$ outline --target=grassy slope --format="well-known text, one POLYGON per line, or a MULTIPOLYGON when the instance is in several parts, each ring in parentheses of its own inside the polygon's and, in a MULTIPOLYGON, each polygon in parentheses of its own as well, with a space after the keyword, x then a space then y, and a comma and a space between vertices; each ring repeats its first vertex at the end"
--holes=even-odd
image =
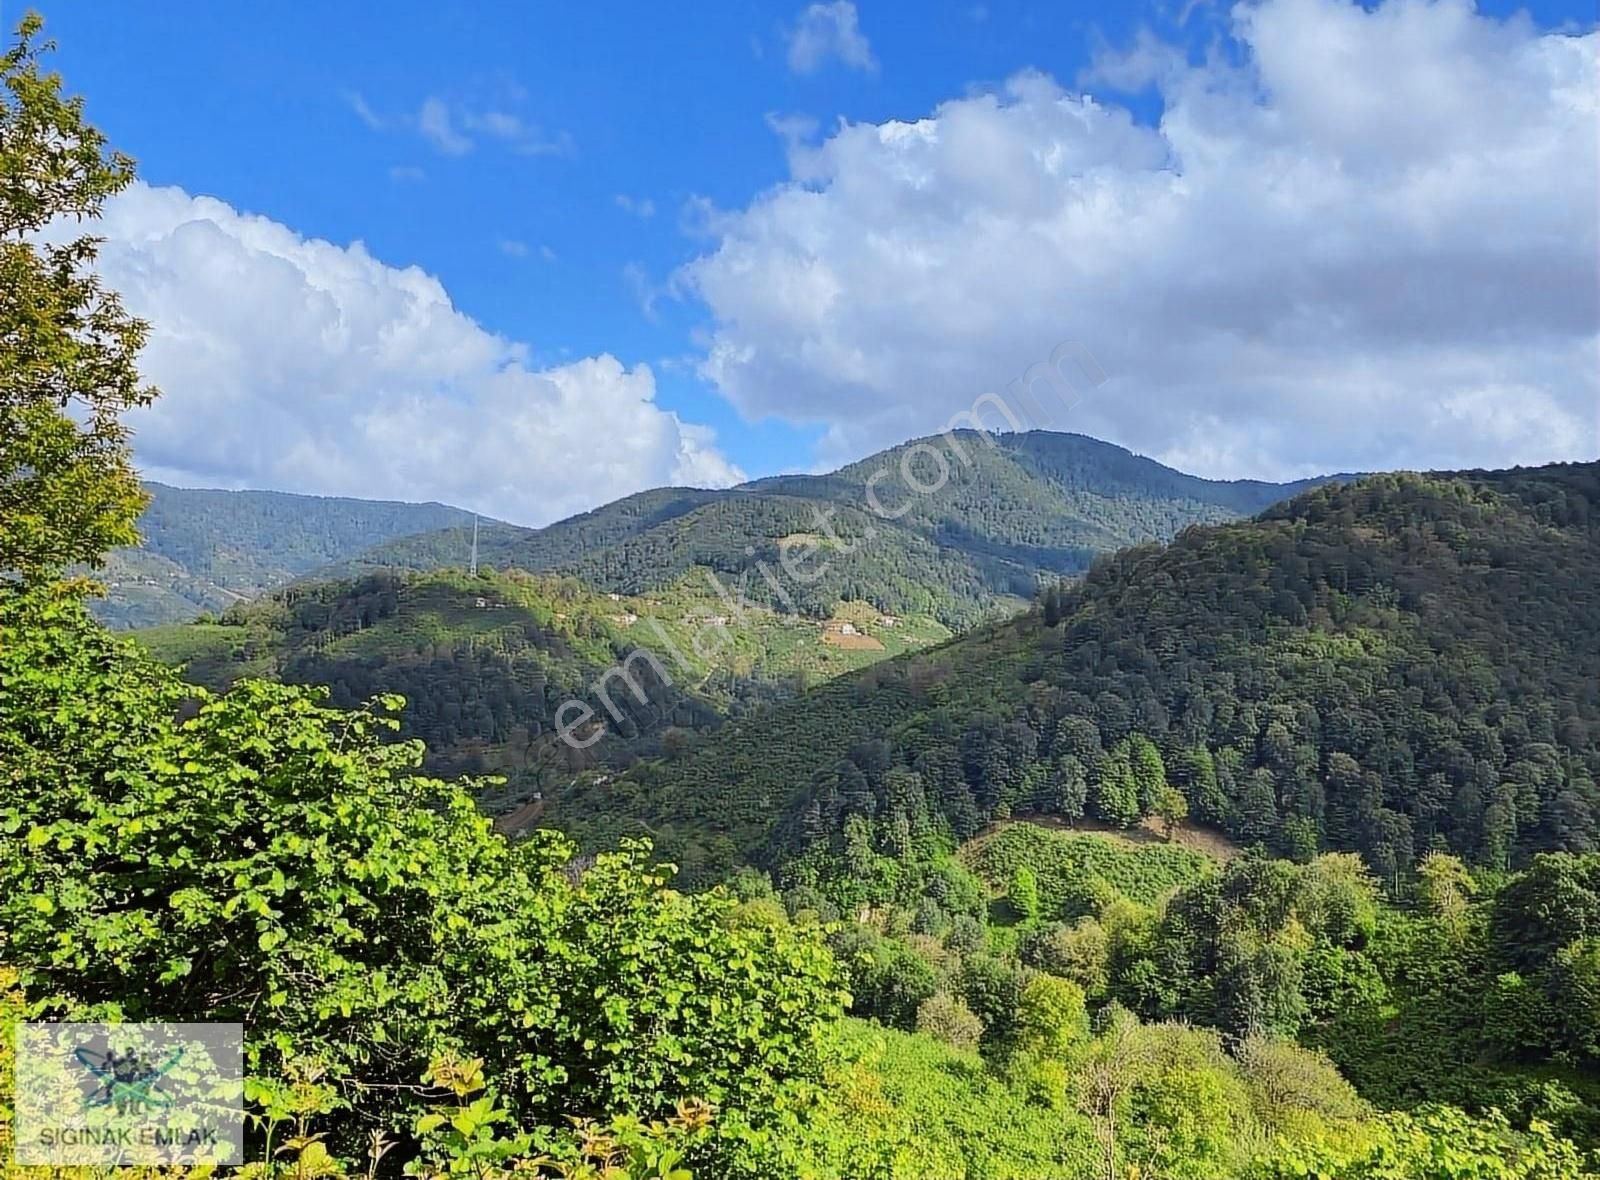
POLYGON ((1026 866, 1036 873, 1044 914, 1058 917, 1069 894, 1090 887, 1097 878, 1141 905, 1154 905, 1177 888, 1214 869, 1216 862, 1205 854, 1175 843, 1133 841, 1108 835, 1057 830, 1023 821, 1004 824, 965 843, 958 856, 993 890, 1004 891, 1017 868, 1026 866))
POLYGON ((1032 1101, 989 1071, 975 1053, 957 1051, 928 1036, 901 1032, 850 1018, 842 1026, 843 1051, 852 1064, 839 1072, 834 1089, 842 1104, 844 1125, 833 1141, 855 1145, 880 1144, 878 1160, 842 1159, 827 1161, 845 1174, 915 1176, 922 1180, 1045 1180, 1094 1175, 1100 1158, 1092 1126, 1073 1109, 1054 1109, 1032 1101), (883 1168, 886 1158, 893 1161, 892 1171, 869 1170, 873 1162, 883 1168))

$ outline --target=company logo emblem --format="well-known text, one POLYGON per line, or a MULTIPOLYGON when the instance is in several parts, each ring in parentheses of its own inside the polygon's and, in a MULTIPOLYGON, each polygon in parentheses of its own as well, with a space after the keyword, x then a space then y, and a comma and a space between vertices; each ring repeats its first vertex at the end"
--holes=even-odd
POLYGON ((122 1054, 111 1048, 102 1053, 88 1048, 77 1048, 73 1056, 98 1083, 84 1099, 85 1111, 107 1106, 124 1115, 147 1110, 167 1110, 173 1106, 173 1098, 159 1089, 159 1081, 176 1066, 184 1054, 180 1047, 159 1064, 153 1064, 155 1058, 143 1055, 136 1049, 122 1054))
POLYGON ((245 1125, 243 1095, 243 1028, 240 1024, 137 1022, 20 1022, 16 1028, 13 1158, 21 1166, 88 1167, 235 1165, 242 1163, 245 1125))

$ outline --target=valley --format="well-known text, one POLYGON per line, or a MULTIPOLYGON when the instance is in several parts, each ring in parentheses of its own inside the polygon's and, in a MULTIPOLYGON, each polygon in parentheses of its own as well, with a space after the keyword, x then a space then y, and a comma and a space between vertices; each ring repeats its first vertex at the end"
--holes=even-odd
MULTIPOLYGON (((462 540, 461 529, 398 539, 203 621, 135 631, 139 647, 213 693, 261 678, 307 689, 341 712, 405 699, 392 724, 437 776, 477 776, 472 806, 532 848, 561 828, 585 858, 642 839, 689 890, 726 890, 750 923, 822 931, 849 993, 842 1039, 856 1056, 832 1084, 891 1098, 894 1114, 838 1134, 890 1138, 920 1168, 975 1157, 1003 1170, 1095 1153, 1105 1129, 1050 1070, 1057 1055, 1086 1064, 1140 1043, 1150 1087, 1177 1084, 1156 1062, 1175 1054, 1227 1087, 1264 1087, 1265 1069, 1296 1071, 1299 1098, 1331 1127, 1374 1104, 1400 1112, 1438 1101, 1590 1142, 1600 1139, 1600 1089, 1590 1064, 1589 925, 1546 927, 1538 897, 1567 888, 1566 914, 1590 905, 1600 817, 1600 602, 1595 596, 1600 464, 1508 471, 1373 476, 1304 488, 1248 520, 1224 519, 1103 554, 1076 577, 1027 564, 984 567, 966 550, 935 549, 943 568, 1009 570, 962 598, 891 591, 842 598, 862 569, 853 538, 801 531, 799 509, 758 494, 689 506, 674 492, 603 510, 583 526, 611 534, 617 547, 572 562, 561 547, 587 551, 573 523, 542 536, 495 525, 480 531, 481 572, 428 567, 462 540), (841 562, 841 575, 786 600, 751 555, 803 545, 841 562), (1022 570, 1035 584, 1031 602, 1001 592, 1022 570), (962 1077, 954 1099, 927 1087, 940 1070, 962 1077), (676 576, 635 578, 650 553, 676 576), (971 1125, 962 1104, 989 1109, 992 1125, 971 1125), (593 719, 563 731, 571 701, 593 719), (1417 974, 1419 952, 1436 958, 1438 974, 1417 974)), ((1190 1159, 1227 1159, 1239 1143, 1176 1130, 1190 1159)), ((1267 1128, 1283 1116, 1258 1097, 1250 1113, 1214 1114, 1267 1128)), ((1137 1128, 1120 1151, 1160 1152, 1137 1128)))
POLYGON ((752 604, 731 606, 691 571, 679 584, 643 597, 597 592, 569 576, 447 571, 369 574, 351 581, 298 584, 258 602, 229 609, 217 620, 136 631, 137 643, 196 683, 221 692, 243 677, 267 677, 292 683, 328 686, 335 706, 352 709, 383 693, 404 695, 401 735, 427 743, 430 768, 440 773, 502 773, 510 781, 483 801, 490 810, 514 807, 594 766, 618 767, 677 746, 694 734, 872 662, 944 642, 952 633, 933 618, 883 615, 865 603, 841 602, 827 618, 813 619, 752 604), (578 749, 557 739, 559 709, 570 700, 593 702, 604 735, 578 749), (653 662, 635 664, 644 700, 620 677, 611 685, 606 675, 642 648, 653 662), (613 713, 596 696, 608 686, 613 713))
POLYGON ((1149 810, 1167 781, 1184 791, 1191 813, 1242 841, 1307 855, 1327 846, 1360 850, 1393 879, 1433 846, 1505 866, 1540 849, 1589 848, 1597 833, 1594 775, 1600 676, 1592 503, 1594 464, 1501 473, 1378 477, 1307 492, 1251 522, 1189 531, 1169 547, 1134 547, 1099 565, 1081 585, 1049 593, 1039 610, 832 683, 636 771, 639 785, 575 786, 562 806, 575 824, 619 832, 635 813, 660 833, 682 833, 689 870, 706 856, 773 862, 862 816, 882 831, 887 774, 916 777, 913 809, 965 836, 1014 809, 1094 816, 1127 826, 1149 810))
MULTIPOLYGON (((406 530, 450 508, 355 504, 346 520, 311 547, 299 537, 347 505, 264 493, 188 493, 159 488, 146 517, 154 527, 146 549, 114 551, 105 578, 192 551, 235 552, 239 586, 288 583, 258 601, 234 601, 203 621, 137 629, 138 642, 198 683, 221 690, 243 675, 330 686, 334 703, 348 709, 383 691, 408 697, 401 733, 427 742, 430 767, 440 772, 494 772, 509 780, 483 800, 492 811, 510 811, 569 788, 585 769, 621 767, 680 748, 725 722, 871 664, 946 642, 960 629, 1024 610, 1041 585, 1078 573, 1117 545, 1168 538, 1191 524, 1235 518, 1303 485, 1202 481, 1083 436, 1036 432, 986 437, 969 431, 896 448, 827 476, 778 476, 724 492, 658 488, 536 531, 487 521, 476 528, 480 575, 460 573, 474 545, 471 524, 410 533, 308 569, 313 557, 366 536, 379 519, 389 531, 406 530), (581 746, 559 742, 557 712, 570 699, 598 713, 581 746), (609 669, 637 666, 647 680, 641 696, 626 684, 596 700, 609 669), (943 480, 922 476, 906 457, 938 458, 943 480), (259 553, 224 538, 258 536, 259 553), (292 578, 266 572, 288 562, 299 568, 292 578), (881 496, 904 498, 890 516, 881 496), (634 651, 649 653, 653 664, 630 663, 634 651)), ((100 612, 129 622, 126 585, 120 583, 100 612)))

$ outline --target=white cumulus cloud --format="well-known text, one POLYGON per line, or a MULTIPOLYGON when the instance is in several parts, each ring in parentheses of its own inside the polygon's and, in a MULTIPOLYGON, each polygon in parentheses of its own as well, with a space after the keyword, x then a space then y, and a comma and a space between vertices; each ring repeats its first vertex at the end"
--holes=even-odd
POLYGON ((803 10, 789 34, 787 59, 790 70, 800 74, 814 73, 833 58, 854 69, 870 71, 876 66, 868 40, 860 30, 856 6, 849 0, 833 0, 828 3, 813 3, 803 10))
POLYGON ((676 276, 713 314, 702 370, 744 414, 827 424, 823 458, 847 458, 914 433, 935 430, 985 391, 999 391, 1067 339, 1085 344, 1110 378, 1052 426, 1100 435, 1204 474, 1283 476, 1320 470, 1510 464, 1600 453, 1600 279, 1596 266, 1600 170, 1596 139, 1600 34, 1540 31, 1529 20, 1482 17, 1467 0, 1392 0, 1370 9, 1344 0, 1263 0, 1234 7, 1223 43, 1201 65, 1147 37, 1087 76, 1088 84, 1156 85, 1164 104, 1158 126, 1137 123, 1122 105, 1029 72, 997 91, 950 100, 919 121, 845 124, 815 147, 790 139, 791 179, 740 209, 707 216, 716 244, 676 276))
POLYGON ((139 184, 110 202, 97 232, 105 237, 99 268, 129 308, 153 324, 142 368, 165 392, 154 406, 131 416, 139 465, 150 477, 181 483, 450 502, 523 523, 540 524, 660 483, 727 485, 743 476, 717 449, 713 433, 657 406, 652 370, 604 355, 550 367, 535 364, 527 347, 490 332, 454 307, 439 280, 416 267, 396 268, 374 259, 359 242, 346 247, 306 238, 267 218, 240 213, 221 201, 139 184))

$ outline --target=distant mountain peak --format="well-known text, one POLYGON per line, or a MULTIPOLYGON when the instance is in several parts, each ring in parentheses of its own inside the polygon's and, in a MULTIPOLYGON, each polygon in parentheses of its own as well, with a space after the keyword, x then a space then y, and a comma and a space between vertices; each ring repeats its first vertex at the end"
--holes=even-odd
MULTIPOLYGON (((968 626, 1008 603, 1030 598, 1041 581, 1082 573, 1096 556, 1136 542, 1167 539, 1189 525, 1247 517, 1309 484, 1201 480, 1087 435, 1042 431, 990 435, 970 430, 909 441, 830 473, 769 476, 726 490, 657 487, 536 530, 505 529, 480 541, 484 561, 495 566, 571 574, 609 592, 635 592, 671 583, 698 566, 742 585, 762 601, 821 616, 846 597, 864 598, 886 611, 934 615, 953 627, 968 626), (784 557, 801 537, 826 547, 810 564, 816 578, 786 577, 784 557)), ((386 568, 428 569, 459 562, 453 537, 417 536, 376 546, 319 577, 386 568)))

